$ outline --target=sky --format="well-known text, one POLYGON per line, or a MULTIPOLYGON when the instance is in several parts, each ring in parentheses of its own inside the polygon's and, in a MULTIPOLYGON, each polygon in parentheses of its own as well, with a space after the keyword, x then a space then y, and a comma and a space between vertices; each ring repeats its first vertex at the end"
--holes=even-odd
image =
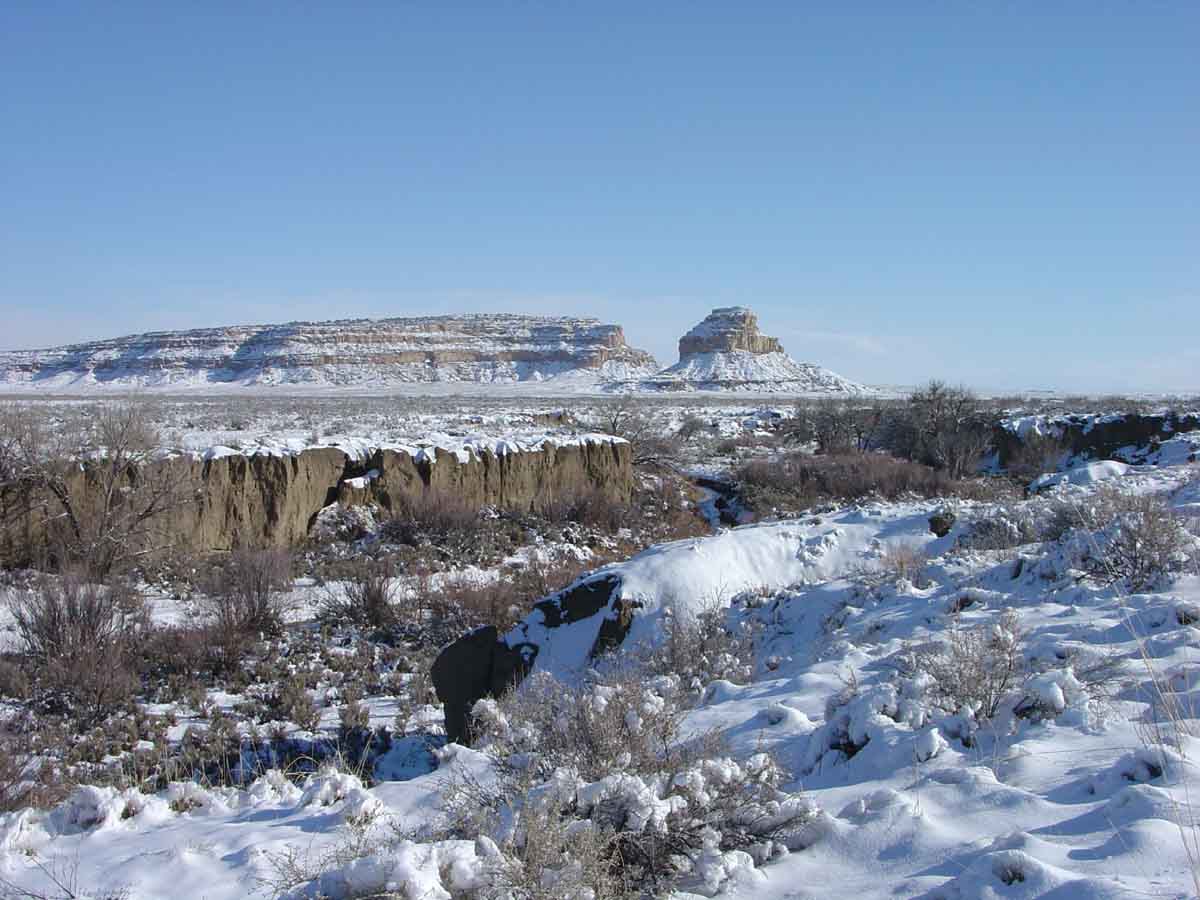
POLYGON ((989 390, 1200 391, 1200 3, 1099 2, 719 3, 64 3, 13 1, 0 8, 0 348, 31 348, 150 330, 311 319, 498 311, 592 316, 623 325, 629 342, 673 363, 677 338, 715 306, 748 305, 793 356, 872 384, 906 385, 937 377, 989 390))

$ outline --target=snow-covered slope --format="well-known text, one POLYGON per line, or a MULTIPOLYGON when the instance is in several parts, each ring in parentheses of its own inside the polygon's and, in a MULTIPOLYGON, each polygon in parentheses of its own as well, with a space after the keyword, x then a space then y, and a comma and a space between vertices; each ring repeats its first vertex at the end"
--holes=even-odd
MULTIPOLYGON (((691 615, 715 602, 730 604, 729 621, 757 634, 757 678, 747 684, 713 681, 686 722, 693 734, 718 732, 739 760, 769 751, 793 774, 790 785, 819 810, 800 841, 756 863, 745 854, 716 854, 705 894, 743 900, 920 897, 924 900, 1191 897, 1200 777, 1194 708, 1200 697, 1200 576, 1181 574, 1172 586, 1130 594, 1085 577, 1086 534, 995 550, 968 550, 973 528, 1005 517, 1038 516, 1049 500, 1036 496, 1010 508, 961 502, 955 528, 942 539, 929 534, 928 516, 939 502, 872 503, 794 522, 761 525, 661 547, 605 570, 644 604, 628 640, 655 642, 663 615, 691 615), (1016 648, 1028 675, 1008 689, 991 719, 946 710, 918 660, 960 635, 974 633, 1016 648), (887 555, 899 547, 921 548, 929 559, 919 582, 887 575, 887 555), (1164 712, 1173 705, 1185 718, 1178 729, 1164 712)), ((436 773, 403 764, 414 748, 402 743, 388 760, 388 771, 409 778, 366 789, 351 775, 325 772, 297 788, 276 772, 239 791, 181 783, 158 795, 85 787, 51 813, 29 810, 0 816, 0 869, 5 880, 54 897, 49 872, 100 892, 123 889, 131 900, 170 896, 243 897, 279 873, 279 860, 296 859, 289 897, 350 897, 391 890, 408 897, 453 898, 483 886, 498 857, 493 841, 401 839, 349 850, 366 827, 387 836, 394 823, 407 832, 435 818, 453 773, 487 778, 488 756, 455 746, 441 753, 436 773)), ((1164 493, 1181 512, 1194 515, 1197 468, 1129 469, 1112 476, 1130 491, 1164 493)), ((559 628, 537 666, 567 677, 589 641, 559 628)), ((1083 482, 1058 487, 1058 500, 1086 506, 1097 486, 1083 482)), ((522 640, 539 627, 531 617, 522 640)))
POLYGON ((840 394, 857 395, 866 392, 864 387, 816 364, 797 362, 783 352, 756 354, 740 350, 691 354, 649 380, 649 384, 661 389, 728 390, 732 391, 840 394))
POLYGON ((638 384, 639 389, 682 391, 689 390, 852 395, 866 393, 866 388, 815 364, 797 362, 785 353, 778 339, 760 334, 754 312, 742 307, 718 308, 679 340, 679 362, 638 384))
POLYGON ((627 345, 621 328, 590 319, 483 314, 476 315, 296 323, 149 333, 38 351, 0 352, 0 387, 69 390, 100 388, 205 388, 225 385, 380 386, 428 383, 498 384, 564 378, 574 382, 600 383, 643 377, 659 368, 650 355, 627 345))

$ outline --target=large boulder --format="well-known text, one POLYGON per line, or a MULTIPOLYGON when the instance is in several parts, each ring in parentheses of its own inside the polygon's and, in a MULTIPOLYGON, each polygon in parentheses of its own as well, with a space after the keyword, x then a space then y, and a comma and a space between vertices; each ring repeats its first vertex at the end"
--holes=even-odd
MULTIPOLYGON (((486 697, 498 697, 521 682, 531 669, 540 651, 540 644, 526 639, 521 626, 502 638, 494 626, 487 626, 466 634, 443 649, 433 664, 431 673, 438 699, 443 705, 448 739, 462 743, 470 742, 470 711, 476 701, 486 697)), ((596 617, 610 606, 595 634, 586 636, 588 658, 619 645, 630 627, 635 604, 620 598, 620 578, 614 575, 603 575, 576 584, 536 604, 532 617, 538 620, 542 643, 548 643, 544 634, 557 632, 568 642, 575 636, 567 637, 569 627, 596 617)))
POLYGON ((448 740, 460 743, 469 743, 470 711, 476 701, 484 697, 497 697, 524 679, 537 653, 537 647, 527 644, 511 647, 500 639, 495 626, 485 626, 463 636, 442 650, 432 666, 432 677, 439 701, 443 704, 448 740))

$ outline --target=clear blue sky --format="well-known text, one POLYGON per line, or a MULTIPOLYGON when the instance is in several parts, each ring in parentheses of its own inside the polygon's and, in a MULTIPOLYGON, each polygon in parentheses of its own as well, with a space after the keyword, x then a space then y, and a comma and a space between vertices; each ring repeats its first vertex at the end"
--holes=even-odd
POLYGON ((749 304, 792 354, 868 382, 908 384, 935 375, 987 388, 1200 391, 1200 4, 1193 2, 474 4, 59 3, 13 1, 0 7, 0 347, 33 347, 139 331, 247 322, 492 310, 587 314, 623 324, 630 340, 671 363, 677 337, 715 305, 749 304))

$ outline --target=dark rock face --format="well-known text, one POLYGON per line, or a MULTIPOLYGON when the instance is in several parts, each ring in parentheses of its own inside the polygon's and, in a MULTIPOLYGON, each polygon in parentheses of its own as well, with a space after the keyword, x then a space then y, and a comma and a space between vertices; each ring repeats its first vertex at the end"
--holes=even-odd
MULTIPOLYGON (((1111 458, 1115 452, 1123 448, 1133 446, 1152 452, 1160 441, 1171 438, 1176 433, 1200 430, 1200 415, 1168 412, 1157 414, 1131 414, 1108 416, 1069 415, 1054 419, 1052 423, 1062 429, 1064 447, 1073 455, 1099 459, 1111 458)), ((993 433, 993 445, 996 449, 1000 465, 1004 468, 1023 443, 1019 434, 999 425, 993 433)))
MULTIPOLYGON (((465 635, 443 649, 431 669, 434 686, 444 709, 447 732, 450 741, 469 743, 469 715, 475 701, 487 697, 497 697, 519 684, 532 669, 540 649, 534 641, 506 640, 500 640, 496 628, 488 626, 465 635)), ((584 581, 536 604, 534 609, 542 613, 544 628, 557 628, 610 612, 602 621, 591 653, 593 657, 619 646, 629 630, 637 604, 619 597, 621 582, 618 576, 608 575, 584 581)))
POLYGON ((609 601, 615 589, 619 587, 620 581, 614 575, 589 581, 572 588, 565 592, 542 601, 535 605, 535 609, 543 613, 545 626, 552 628, 582 620, 598 613, 609 601))
POLYGON ((953 512, 945 511, 939 511, 929 517, 929 524, 930 530, 937 538, 945 537, 953 527, 956 521, 956 517, 953 512))
POLYGON ((520 645, 514 648, 499 639, 495 626, 485 626, 458 639, 439 654, 432 667, 432 677, 438 697, 443 704, 448 740, 460 743, 470 743, 469 714, 475 702, 484 697, 497 697, 520 682, 528 672, 537 653, 537 648, 531 645, 520 645))

